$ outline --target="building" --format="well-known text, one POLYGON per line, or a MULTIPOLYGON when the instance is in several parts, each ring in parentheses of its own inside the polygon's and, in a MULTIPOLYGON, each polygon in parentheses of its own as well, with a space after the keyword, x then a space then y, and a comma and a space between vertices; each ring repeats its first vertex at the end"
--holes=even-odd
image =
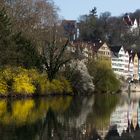
POLYGON ((116 75, 121 76, 122 76, 127 79, 129 75, 128 67, 129 65, 128 66, 129 62, 129 55, 127 51, 125 51, 123 46, 112 46, 110 47, 112 54, 111 62, 112 68, 112 69, 116 75))
POLYGON ((68 37, 70 40, 71 41, 73 41, 77 39, 79 35, 79 29, 78 29, 76 20, 63 20, 62 22, 62 26, 64 30, 64 36, 68 37))
POLYGON ((139 18, 138 21, 135 17, 134 21, 132 18, 130 18, 129 14, 125 13, 127 14, 125 14, 123 19, 129 30, 128 29, 128 33, 133 33, 133 35, 137 35, 135 36, 139 35, 139 18))
POLYGON ((133 71, 133 76, 135 80, 139 80, 139 74, 138 76, 139 69, 138 65, 139 67, 139 59, 137 54, 135 54, 133 62, 134 64, 133 65, 134 73, 133 71))
POLYGON ((140 81, 140 53, 138 53, 138 75, 140 81))
POLYGON ((101 59, 109 61, 110 65, 111 63, 111 51, 107 44, 105 43, 101 44, 103 45, 98 49, 97 55, 98 59, 101 59))
POLYGON ((95 43, 89 42, 87 42, 73 41, 69 47, 68 48, 69 51, 73 52, 76 56, 76 57, 81 59, 85 61, 83 62, 87 62, 89 58, 90 59, 94 58, 96 60, 105 60, 109 62, 110 66, 116 75, 120 77, 121 76, 125 78, 126 79, 130 78, 132 79, 139 80, 140 74, 140 61, 138 55, 139 54, 134 53, 133 50, 126 51, 123 46, 109 46, 105 43, 103 43, 99 41, 95 43))

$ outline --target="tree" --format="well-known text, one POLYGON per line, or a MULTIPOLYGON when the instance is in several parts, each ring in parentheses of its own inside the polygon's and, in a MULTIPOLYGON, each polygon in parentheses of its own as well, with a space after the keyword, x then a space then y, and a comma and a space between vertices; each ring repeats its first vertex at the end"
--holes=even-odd
POLYGON ((66 52, 66 49, 68 45, 69 41, 68 39, 64 45, 61 44, 63 43, 60 44, 54 40, 55 41, 50 42, 46 42, 46 46, 43 51, 43 63, 45 66, 48 76, 49 80, 52 81, 55 77, 56 79, 56 75, 62 66, 63 66, 71 60, 71 58, 68 52, 66 52))
POLYGON ((107 41, 108 40, 109 32, 110 29, 108 20, 110 19, 111 15, 111 13, 109 12, 103 12, 105 13, 101 13, 97 21, 96 27, 96 31, 97 29, 98 31, 100 34, 99 33, 99 38, 103 41, 107 41))
POLYGON ((108 92, 106 93, 110 93, 118 91, 120 87, 120 83, 119 80, 117 80, 115 75, 110 67, 110 63, 107 63, 109 62, 103 60, 97 61, 91 60, 87 65, 89 72, 90 75, 93 76, 93 82, 95 86, 95 91, 103 93, 108 92))
POLYGON ((40 67, 40 60, 39 55, 35 47, 35 45, 23 35, 20 33, 15 33, 13 30, 12 24, 10 19, 7 14, 5 9, 4 8, 0 10, 0 65, 2 66, 7 65, 22 66, 27 68, 34 67, 40 67))
POLYGON ((37 67, 35 68, 41 69, 41 57, 36 48, 34 44, 28 39, 20 33, 16 34, 13 37, 15 41, 16 48, 17 64, 17 65, 22 66, 26 68, 30 68, 37 67))
POLYGON ((58 23, 58 15, 57 13, 58 9, 51 0, 16 0, 12 1, 6 0, 5 3, 6 10, 8 11, 8 15, 11 17, 13 26, 13 30, 16 32, 21 32, 30 39, 31 39, 33 43, 35 43, 38 49, 40 50, 40 49, 44 43, 44 38, 49 38, 52 28, 53 25, 58 23))
POLYGON ((96 13, 96 8, 94 7, 90 12, 88 15, 84 15, 80 17, 79 22, 80 35, 80 39, 87 41, 91 40, 91 41, 97 38, 96 34, 95 36, 96 32, 96 28, 95 28, 97 16, 96 14, 97 12, 96 13))
POLYGON ((3 7, 1 10, 0 8, 0 63, 1 67, 2 65, 7 63, 8 62, 12 64, 15 60, 15 46, 14 42, 12 38, 12 33, 11 28, 12 30, 10 18, 7 16, 6 11, 3 7))

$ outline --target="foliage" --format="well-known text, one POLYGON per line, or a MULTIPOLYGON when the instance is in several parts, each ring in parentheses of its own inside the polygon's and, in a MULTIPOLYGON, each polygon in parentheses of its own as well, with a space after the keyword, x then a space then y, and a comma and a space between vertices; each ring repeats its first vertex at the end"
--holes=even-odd
POLYGON ((21 67, 6 67, 0 70, 0 94, 3 95, 9 95, 10 92, 12 96, 13 95, 31 95, 36 93, 37 94, 42 94, 61 93, 71 93, 72 91, 72 89, 70 83, 63 77, 62 77, 59 79, 55 79, 51 81, 48 80, 48 77, 46 73, 40 74, 37 70, 33 69, 30 69, 28 70, 21 67))
POLYGON ((22 34, 21 33, 17 33, 14 31, 13 30, 13 26, 11 25, 11 21, 7 14, 5 9, 3 8, 4 9, 0 9, 0 64, 3 66, 7 65, 16 66, 23 66, 26 68, 36 67, 40 68, 40 57, 35 47, 35 45, 22 34))
POLYGON ((67 93, 72 93, 72 87, 69 81, 64 78, 65 77, 60 77, 59 80, 64 88, 64 92, 67 93))
POLYGON ((64 74, 71 83, 76 93, 84 94, 86 93, 90 93, 94 91, 94 86, 92 80, 92 76, 90 76, 87 68, 85 63, 84 62, 79 60, 74 60, 76 61, 73 61, 69 64, 71 65, 66 66, 65 69, 64 74))
MULTIPOLYGON (((56 76, 61 67, 65 64, 70 60, 68 53, 66 53, 66 48, 68 44, 68 40, 63 46, 61 41, 60 44, 55 40, 56 38, 55 33, 53 34, 52 32, 56 32, 55 24, 57 21, 57 9, 51 1, 46 1, 44 0, 40 2, 36 1, 37 2, 32 3, 32 1, 25 1, 24 2, 20 1, 1 3, 6 8, 0 9, 0 63, 1 67, 9 66, 16 67, 22 67, 30 69, 31 68, 36 68, 41 69, 43 64, 47 73, 46 79, 44 78, 39 78, 40 76, 36 77, 28 73, 29 71, 17 68, 18 69, 13 69, 10 67, 2 70, 2 77, 4 81, 5 79, 7 85, 7 89, 5 87, 5 92, 3 91, 1 92, 5 93, 7 90, 11 92, 12 91, 19 93, 23 92, 28 93, 34 93, 36 88, 35 87, 39 86, 40 79, 44 80, 45 86, 48 85, 48 89, 52 89, 49 91, 58 92, 66 92, 61 81, 57 80, 52 81, 56 76), (48 31, 50 36, 46 38, 49 40, 44 39, 44 35, 48 35, 48 31), (55 41, 51 41, 52 37, 55 41), (11 19, 7 16, 10 15, 11 19), (32 38, 32 41, 28 38, 32 38), (48 78, 51 82, 48 82, 48 78), (18 28, 20 24, 20 29, 18 28), (41 45, 42 49, 41 47, 37 45, 41 45), (34 35, 38 35, 37 37, 34 35), (32 36, 35 38, 30 37, 32 36), (51 19, 50 17, 51 14, 51 19), (47 30, 46 28, 47 25, 47 30), (48 30, 49 27, 49 31, 48 30)), ((68 82, 65 81, 66 87, 68 87, 66 91, 71 91, 68 85, 68 82)), ((2 81, 1 87, 5 85, 2 81)), ((37 75, 41 75, 34 71, 37 75)), ((47 89, 43 89, 43 85, 42 87, 43 91, 47 89)))
POLYGON ((59 80, 55 79, 54 79, 51 81, 47 80, 43 75, 42 77, 40 77, 39 81, 39 85, 41 94, 45 94, 58 93, 72 93, 72 89, 70 83, 64 78, 59 80))
POLYGON ((32 82, 28 75, 24 73, 21 73, 19 74, 13 78, 13 81, 12 88, 15 94, 16 93, 23 94, 28 95, 26 94, 31 94, 35 93, 36 88, 35 87, 32 83, 32 82))
POLYGON ((2 67, 1 72, 2 76, 5 80, 9 82, 10 81, 11 81, 16 74, 17 70, 13 67, 13 68, 8 66, 3 68, 2 67))
POLYGON ((56 5, 54 4, 52 0, 40 0, 42 1, 34 0, 36 1, 30 0, 23 0, 25 1, 20 0, 18 1, 9 0, 5 1, 5 6, 9 16, 12 18, 13 25, 14 31, 18 32, 20 31, 25 34, 26 37, 30 39, 34 42, 39 45, 43 40, 45 38, 49 38, 51 26, 58 22, 58 15, 57 13, 58 9, 56 5))
POLYGON ((95 86, 95 91, 103 93, 106 92, 110 93, 115 92, 117 92, 118 91, 120 87, 120 83, 117 79, 115 75, 110 67, 110 63, 107 63, 109 62, 103 60, 97 61, 91 60, 87 65, 89 72, 93 77, 93 82, 95 86))
POLYGON ((0 6, 0 65, 3 65, 9 62, 9 64, 11 64, 15 62, 15 49, 14 42, 12 38, 11 25, 10 18, 7 16, 6 11, 4 8, 2 10, 0 6))
POLYGON ((35 46, 35 44, 34 44, 22 34, 21 33, 17 33, 19 34, 15 34, 13 37, 15 42, 16 47, 17 59, 17 64, 18 66, 22 66, 26 68, 33 68, 31 67, 41 68, 41 59, 39 54, 35 46))
POLYGON ((3 95, 7 95, 8 91, 8 86, 6 82, 7 81, 5 81, 2 79, 0 79, 0 93, 3 95))
MULTIPOLYGON (((84 41, 88 41, 96 43, 99 43, 97 42, 100 38, 103 42, 107 42, 110 45, 123 45, 126 49, 130 49, 135 43, 136 47, 137 48, 134 48, 138 53, 139 51, 140 38, 139 35, 140 33, 138 28, 131 30, 131 28, 132 26, 126 24, 123 19, 124 17, 124 15, 118 16, 111 16, 110 12, 103 12, 105 13, 101 13, 98 17, 96 14, 93 14, 92 17, 90 12, 88 15, 84 15, 80 17, 79 23, 80 35, 80 39, 84 41)), ((140 11, 139 9, 132 13, 128 13, 128 14, 133 23, 135 18, 138 22, 139 20, 140 15, 140 11)), ((96 8, 93 10, 96 11, 96 8)))
POLYGON ((80 20, 79 28, 80 30, 80 38, 83 40, 87 41, 92 40, 97 38, 96 29, 95 29, 97 17, 96 13, 96 9, 95 7, 90 11, 89 15, 85 15, 81 16, 79 20, 80 20))
MULTIPOLYGON (((50 81, 56 77, 56 75, 60 68, 70 60, 68 53, 65 56, 66 48, 67 46, 69 41, 67 41, 63 46, 61 40, 60 43, 56 40, 56 30, 55 21, 51 21, 55 23, 49 23, 50 20, 44 14, 40 16, 38 15, 39 21, 33 21, 32 26, 26 28, 29 30, 33 28, 32 33, 37 33, 35 32, 40 30, 42 32, 40 32, 43 37, 41 40, 39 35, 38 37, 38 41, 33 41, 35 38, 31 40, 26 38, 30 36, 31 35, 27 35, 22 29, 24 29, 24 26, 22 26, 21 30, 15 31, 14 25, 12 25, 9 17, 4 9, 0 10, 0 39, 1 37, 0 44, 0 64, 3 66, 9 65, 12 66, 21 66, 25 68, 36 68, 34 67, 41 69, 43 64, 46 70, 47 69, 48 78, 50 81), (48 40, 44 39, 44 36, 46 33, 48 36, 48 29, 45 30, 45 28, 46 28, 42 22, 43 18, 46 25, 51 25, 49 31, 49 35, 50 35, 48 40), (40 23, 43 25, 40 27, 34 27, 40 23), (44 32, 42 30, 44 27, 44 32), (47 23, 46 19, 48 19, 47 23)), ((45 5, 48 9, 50 5, 51 10, 53 9, 53 3, 49 5, 49 4, 51 2, 46 1, 42 1, 42 3, 36 2, 32 5, 30 5, 32 2, 25 1, 23 4, 20 0, 19 4, 18 2, 12 3, 12 7, 18 8, 15 6, 21 6, 21 8, 26 8, 23 10, 27 9, 29 13, 23 12, 20 13, 20 17, 18 11, 16 11, 17 13, 12 15, 13 17, 17 15, 16 20, 20 22, 23 20, 23 22, 26 20, 30 13, 30 12, 36 15, 37 14, 32 11, 38 10, 39 14, 42 14, 42 11, 38 9, 40 8, 44 8, 41 10, 47 14, 49 14, 45 11, 44 7, 45 5), (32 10, 28 9, 29 6, 32 10), (31 6, 35 6, 34 8, 31 6)), ((55 11, 49 11, 50 12, 55 13, 55 11)), ((11 5, 8 6, 12 9, 11 5)), ((14 19, 12 22, 16 21, 14 19)))
POLYGON ((62 93, 64 89, 64 87, 63 87, 61 82, 58 80, 54 79, 50 82, 48 82, 48 92, 50 93, 54 93, 58 92, 62 93))
POLYGON ((8 95, 9 89, 11 88, 12 84, 13 77, 15 76, 15 72, 12 71, 14 70, 10 67, 4 67, 6 68, 2 68, 0 71, 0 94, 4 95, 8 95))
POLYGON ((11 33, 11 25, 10 18, 7 16, 6 11, 5 9, 0 7, 0 46, 1 46, 5 45, 4 46, 8 45, 7 42, 11 36, 10 37, 11 33))

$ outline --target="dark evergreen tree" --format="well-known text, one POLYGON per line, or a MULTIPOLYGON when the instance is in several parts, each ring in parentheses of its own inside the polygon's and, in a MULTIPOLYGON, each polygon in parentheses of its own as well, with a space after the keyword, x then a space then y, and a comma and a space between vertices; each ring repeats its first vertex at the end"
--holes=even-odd
POLYGON ((8 17, 4 8, 0 9, 0 64, 1 66, 5 64, 9 64, 7 63, 12 64, 15 60, 15 47, 14 42, 12 38, 11 25, 10 18, 8 17))
POLYGON ((19 33, 15 35, 14 34, 14 38, 16 47, 17 65, 22 66, 26 68, 29 68, 36 67, 40 69, 41 67, 41 61, 40 57, 41 58, 34 44, 20 33, 19 33))
POLYGON ((95 7, 90 11, 89 15, 85 15, 81 16, 79 21, 80 35, 80 39, 86 41, 93 41, 98 38, 98 34, 96 28, 95 29, 96 25, 97 15, 96 16, 97 11, 96 13, 96 9, 95 7))
POLYGON ((26 68, 37 67, 41 68, 40 67, 40 60, 39 55, 35 47, 30 40, 26 39, 21 33, 16 33, 12 30, 11 21, 10 23, 10 18, 8 17, 4 8, 3 7, 0 11, 0 66, 8 65, 15 66, 22 66, 26 68))

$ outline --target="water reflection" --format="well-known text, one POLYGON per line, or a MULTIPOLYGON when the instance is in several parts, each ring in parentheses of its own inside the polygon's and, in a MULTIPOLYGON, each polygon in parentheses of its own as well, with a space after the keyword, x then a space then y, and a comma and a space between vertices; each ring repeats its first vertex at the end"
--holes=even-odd
POLYGON ((39 119, 43 118, 47 113, 50 108, 55 112, 60 112, 60 113, 65 111, 69 106, 72 99, 72 97, 64 97, 66 98, 61 97, 59 98, 46 98, 35 100, 31 99, 17 100, 0 100, 0 123, 7 124, 11 124, 22 125, 26 123, 29 124, 35 122, 39 119))
POLYGON ((105 140, 126 139, 140 139, 139 133, 140 117, 140 102, 134 98, 133 99, 134 95, 123 94, 123 96, 117 95, 101 95, 86 96, 68 97, 57 97, 47 98, 19 100, 6 100, 0 99, 0 140, 24 140, 26 137, 26 140, 96 140, 100 140, 107 139, 105 140))

